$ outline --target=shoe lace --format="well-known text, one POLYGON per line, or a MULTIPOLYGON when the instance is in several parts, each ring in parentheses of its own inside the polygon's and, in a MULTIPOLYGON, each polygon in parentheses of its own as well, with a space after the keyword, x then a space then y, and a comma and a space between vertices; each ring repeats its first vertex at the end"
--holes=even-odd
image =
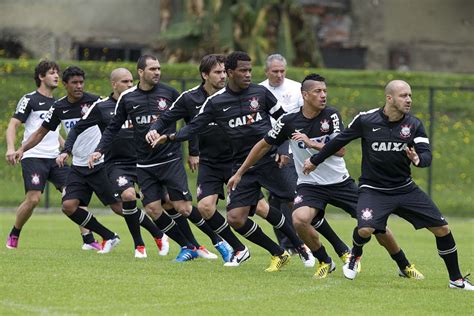
POLYGON ((309 260, 309 256, 307 252, 306 251, 305 247, 298 247, 297 250, 299 255, 301 259, 305 261, 309 260))
POLYGON ((463 278, 462 277, 463 281, 469 282, 467 283, 472 284, 469 278, 468 278, 470 275, 470 273, 466 274, 463 278))
POLYGON ((355 265, 357 261, 358 258, 352 255, 350 258, 349 264, 348 268, 349 266, 349 269, 353 270, 355 269, 355 265))

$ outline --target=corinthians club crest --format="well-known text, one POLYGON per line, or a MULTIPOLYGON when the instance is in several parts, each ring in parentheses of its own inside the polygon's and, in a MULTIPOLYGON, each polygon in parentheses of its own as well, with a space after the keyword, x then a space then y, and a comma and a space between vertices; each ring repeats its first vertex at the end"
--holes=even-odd
POLYGON ((162 110, 162 111, 167 109, 167 106, 166 99, 160 98, 162 99, 157 100, 158 106, 159 109, 162 110))
POLYGON ((373 210, 369 208, 366 208, 362 210, 362 214, 361 218, 366 221, 372 219, 373 217, 373 210))
POLYGON ((321 126, 320 128, 321 132, 325 132, 324 133, 328 132, 330 127, 329 122, 327 119, 323 119, 325 120, 320 121, 321 126))
POLYGON ((258 97, 254 97, 250 99, 250 110, 253 111, 257 111, 259 108, 260 107, 259 103, 259 99, 258 97))
POLYGON ((35 173, 36 174, 32 174, 31 177, 31 183, 34 185, 39 185, 40 183, 40 177, 39 175, 35 173))
POLYGON ((411 135, 411 126, 409 125, 402 125, 401 128, 400 132, 400 136, 403 138, 409 138, 411 135))
POLYGON ((89 108, 90 105, 88 104, 81 104, 81 117, 85 115, 88 112, 89 108))

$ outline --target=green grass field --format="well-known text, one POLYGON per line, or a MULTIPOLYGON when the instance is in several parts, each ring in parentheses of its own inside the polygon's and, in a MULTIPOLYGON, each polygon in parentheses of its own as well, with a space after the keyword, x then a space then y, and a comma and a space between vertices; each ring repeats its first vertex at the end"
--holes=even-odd
MULTIPOLYGON (((393 217, 390 222, 393 231, 408 257, 426 277, 422 282, 398 278, 396 264, 374 240, 365 248, 361 274, 352 282, 342 276, 341 262, 330 248, 329 252, 337 261, 337 270, 325 280, 312 280, 314 269, 304 268, 299 258, 293 257, 288 267, 279 273, 268 274, 263 271, 269 264, 269 255, 262 249, 248 242, 253 257, 239 268, 224 268, 221 260, 207 261, 201 259, 181 264, 172 262, 179 249, 174 242, 168 257, 159 257, 151 237, 143 231, 148 252, 148 259, 133 258, 133 244, 123 220, 119 216, 99 214, 98 219, 121 235, 122 242, 112 253, 105 255, 80 250, 82 242, 77 227, 62 214, 35 214, 24 228, 18 250, 9 250, 0 245, 0 315, 49 314, 92 314, 125 315, 159 314, 164 315, 208 315, 239 314, 262 315, 315 314, 324 315, 363 314, 368 315, 379 314, 472 314, 474 305, 473 293, 447 289, 447 271, 436 251, 434 238, 427 230, 416 231, 406 222, 393 217)), ((448 218, 456 240, 463 273, 474 271, 474 219, 448 218)), ((328 215, 332 225, 346 242, 350 241, 354 221, 337 214, 328 215)), ((14 221, 14 213, 0 213, 0 237, 3 243, 14 221)), ((209 247, 209 240, 195 230, 198 239, 209 247)), ((257 220, 266 231, 270 231, 269 225, 257 220)))

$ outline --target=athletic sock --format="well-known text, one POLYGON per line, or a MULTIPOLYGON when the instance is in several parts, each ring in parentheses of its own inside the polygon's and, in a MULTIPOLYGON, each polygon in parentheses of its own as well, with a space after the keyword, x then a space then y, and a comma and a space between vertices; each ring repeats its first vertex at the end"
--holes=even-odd
POLYGON ((262 229, 254 222, 250 219, 248 217, 245 223, 241 228, 236 229, 237 232, 247 239, 256 244, 267 250, 272 256, 281 255, 283 254, 284 250, 280 247, 262 231, 262 229))
POLYGON ((459 267, 457 250, 454 238, 451 232, 447 235, 442 237, 436 237, 436 241, 438 253, 444 261, 448 271, 450 279, 453 281, 462 278, 462 276, 459 267))
MULTIPOLYGON (((285 216, 287 222, 292 226, 291 215, 291 210, 288 210, 288 206, 284 201, 279 198, 275 196, 269 191, 268 203, 269 207, 277 209, 281 213, 285 216), (289 218, 287 215, 289 212, 289 218)), ((279 230, 274 227, 273 229, 279 245, 285 249, 290 249, 294 248, 294 247, 289 239, 283 232, 279 230)))
POLYGON ((370 241, 371 237, 370 235, 368 238, 364 238, 359 235, 357 226, 356 228, 355 226, 353 233, 353 242, 352 255, 359 257, 362 255, 363 251, 363 247, 366 243, 370 241))
POLYGON ((217 235, 202 217, 199 212, 197 208, 193 206, 190 214, 188 217, 189 220, 211 239, 213 246, 223 240, 222 239, 222 238, 217 235))
POLYGON ((334 250, 340 258, 345 252, 350 252, 350 249, 339 237, 329 224, 325 218, 321 218, 316 223, 312 223, 312 225, 316 230, 319 233, 331 244, 334 250))
POLYGON ((174 209, 168 209, 170 210, 165 210, 168 214, 170 218, 171 218, 175 221, 183 235, 184 235, 186 239, 190 241, 195 247, 199 248, 200 246, 191 230, 189 223, 186 217, 179 213, 174 209))
POLYGON ((294 248, 300 247, 304 242, 297 236, 296 232, 290 223, 280 211, 270 206, 267 217, 265 218, 273 227, 277 229, 285 235, 292 243, 294 248))
POLYGON ((138 246, 144 246, 144 242, 141 235, 140 228, 140 214, 141 212, 137 209, 136 205, 136 201, 128 201, 123 203, 123 214, 130 233, 134 242, 135 248, 138 246))
POLYGON ((212 228, 214 232, 220 236, 236 251, 242 251, 245 247, 244 245, 231 230, 226 219, 216 210, 212 216, 206 221, 211 228, 212 228))
POLYGON ((115 234, 97 221, 93 214, 81 208, 77 208, 74 213, 68 216, 70 219, 80 226, 84 227, 100 235, 104 240, 113 239, 115 236, 115 234))
POLYGON ((81 234, 82 238, 84 244, 90 244, 94 242, 95 242, 95 240, 92 232, 89 232, 81 234))
POLYGON ((139 219, 140 225, 144 228, 151 234, 153 238, 157 238, 160 239, 163 237, 163 233, 151 219, 147 216, 145 212, 139 209, 140 213, 140 217, 139 219))
POLYGON ((14 225, 11 230, 10 235, 13 235, 19 237, 21 232, 21 229, 17 229, 14 225))
POLYGON ((391 255, 391 257, 397 264, 400 270, 403 271, 408 266, 410 266, 410 264, 404 253, 402 249, 400 249, 400 251, 398 253, 391 255))
POLYGON ((330 263, 331 263, 331 259, 327 253, 324 246, 322 244, 321 247, 317 250, 312 252, 315 258, 317 258, 319 262, 330 263))
POLYGON ((182 233, 175 221, 168 216, 164 211, 158 219, 154 221, 158 228, 162 230, 162 232, 166 233, 170 238, 176 242, 182 247, 187 247, 194 248, 194 245, 186 239, 186 238, 182 233))

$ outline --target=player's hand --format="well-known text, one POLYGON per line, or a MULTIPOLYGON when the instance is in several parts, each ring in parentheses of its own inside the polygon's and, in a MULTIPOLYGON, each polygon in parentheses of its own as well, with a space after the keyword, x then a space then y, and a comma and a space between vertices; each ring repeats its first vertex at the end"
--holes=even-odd
POLYGON ((56 161, 57 165, 61 168, 64 167, 66 161, 69 157, 69 154, 67 153, 61 153, 61 154, 57 156, 56 161))
POLYGON ((154 147, 153 144, 155 141, 159 139, 160 135, 156 130, 151 130, 146 134, 145 138, 148 143, 154 147))
POLYGON ((14 165, 20 162, 20 161, 23 156, 24 152, 21 146, 20 148, 11 154, 10 155, 10 159, 7 158, 7 159, 11 165, 14 165))
POLYGON ((199 163, 199 156, 189 156, 188 159, 188 163, 189 167, 191 170, 193 172, 197 170, 199 163))
POLYGON ((304 162, 303 170, 303 174, 305 175, 309 175, 308 174, 316 169, 316 167, 312 162, 311 164, 310 158, 307 158, 304 162))
POLYGON ((160 135, 156 140, 151 143, 151 147, 154 148, 158 145, 161 144, 165 144, 168 140, 168 136, 166 135, 160 135))
POLYGON ((15 165, 16 163, 15 154, 16 154, 15 150, 7 150, 5 157, 8 163, 12 165, 15 165))
POLYGON ((227 191, 229 192, 235 190, 238 184, 241 180, 241 176, 237 173, 230 178, 227 184, 227 191))
POLYGON ((99 160, 102 156, 103 155, 99 152, 93 152, 93 153, 89 155, 88 164, 88 166, 90 169, 94 168, 94 163, 99 160))
POLYGON ((278 164, 278 167, 281 168, 283 167, 289 163, 291 158, 289 156, 285 155, 281 155, 277 153, 275 157, 275 162, 279 163, 278 164))
POLYGON ((414 148, 407 147, 405 150, 408 157, 413 163, 416 166, 418 166, 420 159, 414 148))
POLYGON ((323 147, 319 147, 317 142, 312 141, 306 134, 298 132, 296 132, 292 134, 292 140, 299 141, 303 141, 304 144, 309 148, 313 148, 319 150, 323 147))

